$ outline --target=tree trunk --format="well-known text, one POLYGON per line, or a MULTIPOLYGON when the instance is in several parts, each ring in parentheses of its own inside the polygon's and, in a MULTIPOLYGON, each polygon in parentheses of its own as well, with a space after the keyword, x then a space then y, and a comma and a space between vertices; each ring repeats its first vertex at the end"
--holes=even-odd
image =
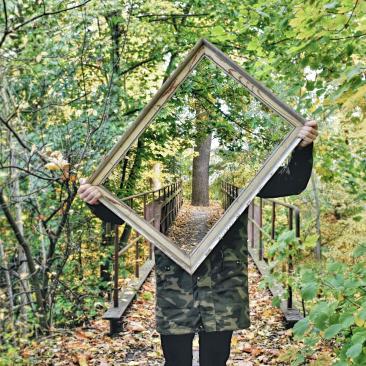
POLYGON ((151 190, 156 190, 161 188, 161 179, 160 181, 161 173, 161 163, 159 162, 155 162, 153 165, 152 170, 153 174, 151 178, 150 179, 150 186, 151 190))
MULTIPOLYGON (((13 143, 10 131, 8 137, 8 142, 10 149, 10 164, 11 168, 9 169, 10 193, 10 197, 15 203, 15 215, 16 221, 20 234, 24 237, 24 230, 22 210, 22 205, 20 197, 19 176, 18 170, 11 167, 17 166, 16 155, 16 149, 13 143)), ((22 282, 22 287, 26 290, 26 294, 21 290, 22 294, 20 296, 22 306, 21 307, 22 320, 27 321, 26 305, 28 301, 27 297, 30 287, 28 280, 29 272, 26 255, 21 245, 18 245, 18 254, 17 261, 18 267, 17 271, 20 277, 20 281, 22 282)), ((3 82, 2 95, 5 105, 4 112, 6 118, 10 113, 9 106, 14 104, 13 98, 9 94, 7 80, 4 78, 3 82)))
POLYGON ((194 151, 199 154, 193 158, 192 177, 192 195, 191 204, 195 206, 209 206, 209 167, 211 146, 212 136, 212 132, 197 141, 194 151))
POLYGON ((2 191, 0 189, 0 206, 2 209, 9 224, 13 230, 15 235, 18 242, 22 247, 26 256, 26 259, 28 263, 28 267, 30 272, 29 279, 32 285, 35 295, 37 305, 37 309, 39 313, 40 319, 40 324, 43 330, 48 328, 45 311, 44 304, 44 297, 43 299, 40 283, 37 274, 36 264, 33 258, 29 243, 25 239, 19 230, 18 226, 11 213, 2 191))
POLYGON ((5 272, 5 278, 7 290, 9 301, 9 313, 12 326, 13 324, 14 326, 14 308, 13 295, 11 279, 9 271, 9 267, 7 261, 7 260, 3 246, 1 239, 0 241, 0 265, 4 268, 5 272))
MULTIPOLYGON (((136 184, 140 176, 140 171, 142 162, 142 158, 144 146, 144 141, 142 137, 138 141, 137 148, 133 164, 130 171, 128 178, 124 185, 128 195, 133 195, 136 184)), ((132 228, 126 223, 122 234, 120 238, 119 242, 122 247, 126 245, 132 230, 132 228)), ((133 209, 133 202, 132 207, 133 209)))

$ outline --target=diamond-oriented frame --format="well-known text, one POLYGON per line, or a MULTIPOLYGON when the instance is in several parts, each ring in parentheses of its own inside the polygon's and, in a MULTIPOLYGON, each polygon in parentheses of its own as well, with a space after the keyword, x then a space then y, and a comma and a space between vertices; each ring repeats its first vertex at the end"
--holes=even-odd
POLYGON ((86 179, 88 183, 99 186, 105 194, 100 198, 100 202, 121 218, 149 241, 155 245, 190 274, 194 272, 209 254, 254 198, 294 149, 301 140, 298 136, 299 129, 305 124, 305 119, 289 106, 284 103, 267 88, 251 76, 216 47, 205 39, 200 39, 184 60, 166 81, 152 99, 139 114, 135 122, 128 128, 108 154, 102 160, 92 175, 86 179), (266 159, 262 167, 246 188, 241 190, 237 197, 223 215, 211 228, 199 244, 188 254, 176 246, 170 239, 141 217, 132 209, 102 185, 114 168, 124 157, 133 143, 137 140, 164 105, 172 96, 179 86, 191 72, 203 57, 208 58, 244 87, 271 110, 290 123, 294 127, 266 159))

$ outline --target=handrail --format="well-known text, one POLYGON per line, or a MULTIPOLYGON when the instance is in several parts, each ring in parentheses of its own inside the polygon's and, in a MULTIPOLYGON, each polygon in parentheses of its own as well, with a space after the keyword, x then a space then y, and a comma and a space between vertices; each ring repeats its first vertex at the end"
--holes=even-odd
POLYGON ((297 206, 280 201, 270 198, 264 198, 264 200, 270 202, 274 202, 279 205, 284 206, 284 207, 293 209, 295 211, 300 209, 297 206))
MULTIPOLYGON (((300 240, 300 209, 296 206, 283 202, 268 198, 259 198, 259 212, 258 223, 255 219, 255 197, 248 207, 248 220, 251 225, 251 247, 255 249, 255 235, 254 226, 259 230, 259 240, 258 257, 259 261, 267 261, 264 257, 264 251, 263 234, 271 241, 275 241, 276 231, 276 210, 277 206, 282 206, 288 209, 288 229, 293 231, 293 222, 295 218, 295 235, 298 240, 300 240), (267 233, 263 228, 263 207, 266 202, 270 203, 272 205, 271 216, 271 234, 267 233)), ((221 191, 223 194, 223 205, 225 210, 231 205, 238 195, 240 188, 223 180, 221 183, 221 191)), ((292 310, 293 304, 293 291, 291 285, 287 285, 289 296, 287 302, 287 308, 292 310)), ((287 268, 288 273, 293 273, 293 260, 292 255, 288 255, 287 268)))
MULTIPOLYGON (((178 183, 176 182, 172 183, 170 183, 160 188, 153 190, 148 191, 144 191, 144 192, 129 196, 121 198, 119 199, 122 201, 124 201, 140 197, 146 195, 155 193, 163 190, 172 185, 178 183)), ((179 180, 178 182, 180 182, 179 180)))
MULTIPOLYGON (((125 197, 121 200, 127 201, 127 203, 132 209, 135 201, 139 199, 143 199, 143 213, 145 220, 151 224, 152 223, 158 225, 160 231, 165 233, 174 221, 183 203, 183 195, 182 180, 178 180, 178 181, 171 183, 160 188, 125 197), (147 218, 148 210, 148 204, 153 204, 155 201, 161 209, 160 217, 158 222, 155 222, 157 217, 147 218), (148 195, 153 194, 153 200, 148 203, 148 195), (155 200, 155 193, 158 193, 158 198, 155 200)), ((135 248, 135 259, 134 263, 135 267, 135 276, 140 279, 140 243, 143 236, 139 234, 134 238, 126 242, 121 242, 119 236, 119 225, 115 225, 114 230, 114 259, 113 288, 113 306, 110 310, 114 310, 120 306, 119 291, 119 258, 130 249, 133 247, 135 248), (121 248, 121 244, 126 244, 125 246, 121 248)), ((117 328, 118 320, 112 317, 110 320, 111 333, 115 332, 117 328)), ((149 260, 152 260, 152 244, 149 242, 149 260)))

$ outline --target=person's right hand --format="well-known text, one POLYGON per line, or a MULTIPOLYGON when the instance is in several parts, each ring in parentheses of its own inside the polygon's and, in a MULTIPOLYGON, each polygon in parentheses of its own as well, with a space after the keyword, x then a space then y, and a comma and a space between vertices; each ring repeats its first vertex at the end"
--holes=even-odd
POLYGON ((98 186, 92 185, 88 183, 85 183, 86 179, 81 177, 80 182, 81 183, 77 192, 77 193, 82 200, 90 204, 98 204, 99 202, 99 197, 100 199, 103 195, 101 191, 98 186))

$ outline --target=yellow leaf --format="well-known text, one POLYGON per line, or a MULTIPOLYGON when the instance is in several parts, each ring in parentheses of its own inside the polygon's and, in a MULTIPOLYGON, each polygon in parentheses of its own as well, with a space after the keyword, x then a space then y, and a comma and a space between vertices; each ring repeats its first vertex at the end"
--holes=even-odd
POLYGON ((80 366, 88 366, 88 362, 86 356, 82 354, 78 354, 77 356, 78 362, 80 366))
POLYGON ((61 168, 53 162, 49 163, 48 162, 45 166, 45 168, 52 171, 57 170, 58 170, 61 168))
POLYGON ((348 109, 348 111, 352 109, 357 106, 362 108, 366 106, 366 84, 364 85, 358 89, 358 91, 349 97, 344 104, 343 107, 347 112, 348 109))
POLYGON ((360 327, 362 327, 365 323, 366 322, 357 316, 355 318, 355 324, 360 327))

